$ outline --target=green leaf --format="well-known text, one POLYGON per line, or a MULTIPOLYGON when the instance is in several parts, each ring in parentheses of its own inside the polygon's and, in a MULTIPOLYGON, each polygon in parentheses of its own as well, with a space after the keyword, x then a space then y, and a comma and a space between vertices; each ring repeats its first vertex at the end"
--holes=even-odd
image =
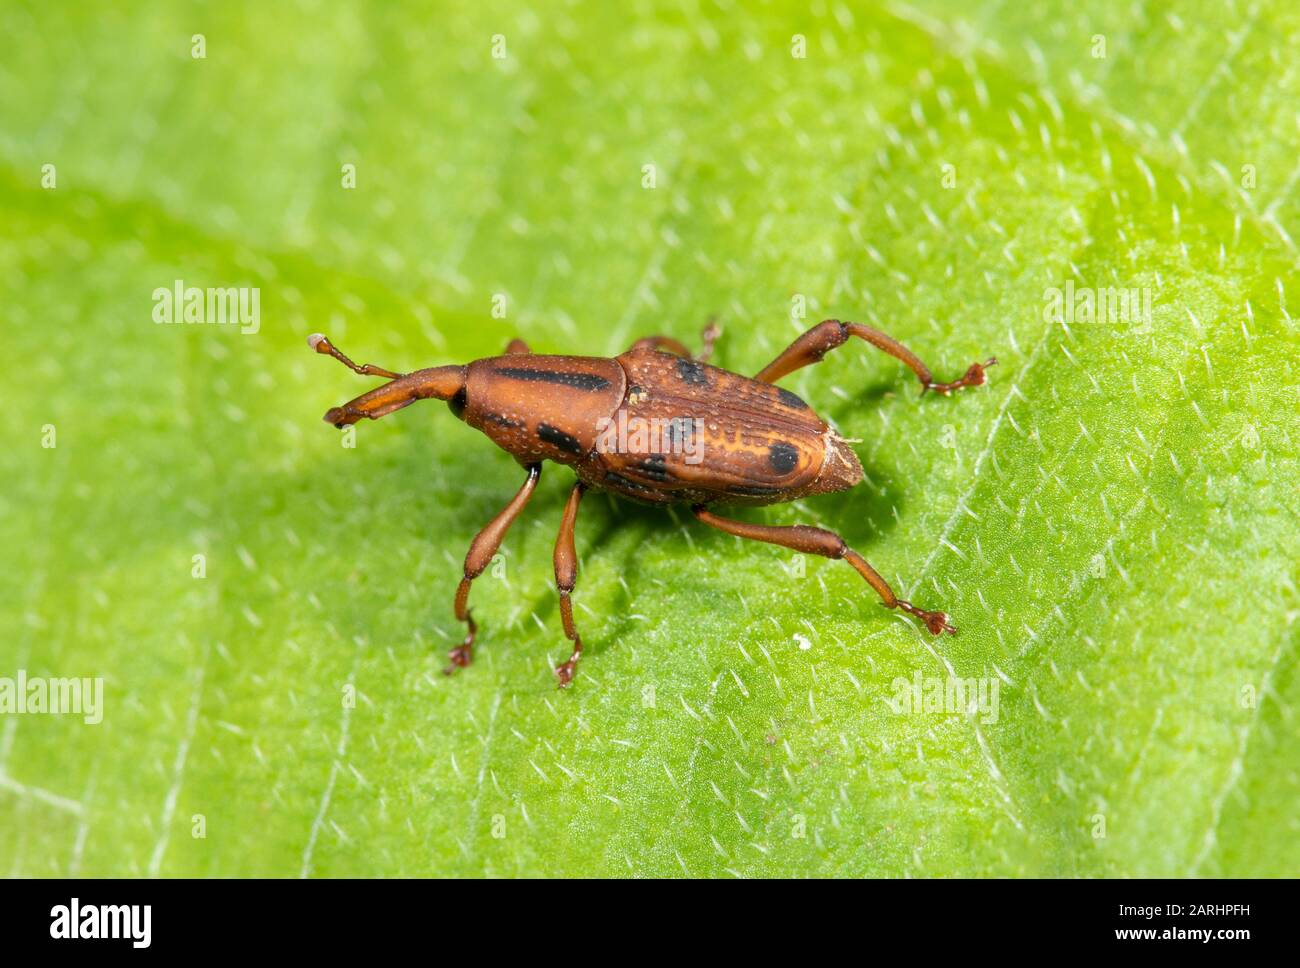
POLYGON ((1300 75, 1287 68, 1300 17, 1286 2, 1172 13, 1095 3, 983 8, 937 1, 866 9, 839 3, 528 10, 512 4, 147 7, 93 19, 53 4, 5 5, 0 83, 0 277, 8 386, 0 504, 0 676, 104 676, 104 717, 0 715, 0 870, 17 875, 1293 875, 1300 863, 1296 648, 1297 201, 1300 75), (450 609, 465 548, 523 481, 515 462, 428 402, 360 428, 350 450, 320 414, 373 385, 308 352, 303 337, 322 329, 355 358, 401 370, 495 355, 516 335, 541 352, 611 354, 656 331, 691 342, 713 312, 725 328, 716 362, 752 374, 819 318, 858 319, 901 338, 945 377, 996 354, 989 386, 951 398, 918 397, 910 373, 857 340, 783 382, 853 439, 869 477, 854 491, 743 514, 750 520, 831 527, 919 604, 947 609, 962 632, 936 640, 886 609, 849 567, 723 536, 689 519, 591 495, 579 515, 576 615, 587 649, 573 689, 557 693, 549 667, 565 657, 550 556, 571 472, 551 467, 472 599, 481 634, 473 667, 444 679, 444 651, 463 634, 450 609), (154 324, 152 293, 177 281, 260 288, 260 328, 154 324), (1051 289, 1149 291, 1150 318, 1051 320, 1051 289), (997 683, 997 711, 901 708, 899 684, 997 683))

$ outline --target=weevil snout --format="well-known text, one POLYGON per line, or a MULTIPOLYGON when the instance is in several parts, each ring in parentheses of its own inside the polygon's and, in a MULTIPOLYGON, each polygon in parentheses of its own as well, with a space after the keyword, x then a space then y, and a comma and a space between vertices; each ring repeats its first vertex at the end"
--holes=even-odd
POLYGON ((353 412, 349 412, 346 407, 334 407, 327 411, 323 418, 328 423, 337 428, 341 429, 358 421, 364 415, 353 412))
POLYGON ((316 352, 333 357, 360 375, 376 375, 389 378, 389 382, 338 407, 331 408, 324 416, 324 421, 340 429, 364 418, 377 419, 404 407, 420 399, 432 398, 451 401, 465 392, 466 367, 456 365, 427 368, 403 375, 369 364, 357 365, 339 350, 323 334, 317 333, 308 337, 308 343, 316 352))

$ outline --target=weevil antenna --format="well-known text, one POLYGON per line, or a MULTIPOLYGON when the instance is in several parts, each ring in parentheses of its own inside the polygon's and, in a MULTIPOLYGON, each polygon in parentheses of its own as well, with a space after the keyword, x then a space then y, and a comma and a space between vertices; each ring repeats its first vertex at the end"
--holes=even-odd
POLYGON ((331 356, 358 374, 365 376, 373 375, 391 379, 395 379, 404 375, 370 364, 358 365, 331 343, 329 339, 322 333, 314 333, 309 336, 307 341, 309 346, 319 353, 331 356))

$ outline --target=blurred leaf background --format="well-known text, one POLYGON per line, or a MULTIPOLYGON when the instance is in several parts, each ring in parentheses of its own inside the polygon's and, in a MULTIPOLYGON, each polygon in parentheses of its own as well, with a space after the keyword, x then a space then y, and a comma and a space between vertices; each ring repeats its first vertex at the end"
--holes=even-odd
POLYGON ((1284 3, 665 3, 485 3, 5 4, 0 10, 0 302, 8 385, 0 503, 0 675, 105 676, 106 718, 0 717, 0 872, 12 875, 1156 875, 1293 875, 1300 860, 1300 742, 1296 735, 1297 235, 1300 230, 1300 11, 1284 3), (482 629, 474 667, 450 680, 438 674, 459 630, 450 605, 468 541, 519 486, 519 467, 435 404, 361 427, 353 450, 319 416, 372 384, 307 351, 304 336, 323 329, 355 358, 402 370, 496 354, 517 334, 539 351, 610 354, 655 331, 693 342, 711 312, 725 325, 717 363, 752 374, 816 319, 832 316, 882 325, 947 374, 997 354, 990 387, 952 399, 918 398, 910 373, 858 343, 785 381, 858 444, 869 480, 853 492, 745 514, 756 520, 832 527, 920 601, 948 609, 962 633, 936 642, 881 607, 850 568, 705 531, 683 516, 589 498, 579 517, 577 615, 589 649, 574 689, 558 694, 548 668, 565 656, 549 561, 570 471, 552 466, 504 548, 504 577, 483 577, 471 597, 482 629), (174 282, 261 288, 261 329, 154 324, 151 292, 174 282), (997 677, 999 717, 894 713, 892 682, 917 674, 997 677), (1066 284, 1150 288, 1150 326, 1045 320, 1045 290, 1066 284))

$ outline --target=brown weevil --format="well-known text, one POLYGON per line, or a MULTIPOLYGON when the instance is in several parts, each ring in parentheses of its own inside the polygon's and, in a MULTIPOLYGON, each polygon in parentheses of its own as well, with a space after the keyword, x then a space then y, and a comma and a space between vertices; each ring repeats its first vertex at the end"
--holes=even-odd
POLYGON ((527 472, 518 494, 472 540, 454 602, 455 617, 468 625, 465 640, 450 651, 449 673, 470 663, 477 629, 467 602, 472 581, 484 571, 537 486, 544 460, 571 466, 578 475, 564 509, 554 553, 554 569, 564 633, 572 643, 572 655, 554 671, 561 687, 570 684, 583 648, 570 603, 578 572, 573 531, 583 492, 592 487, 649 505, 687 505, 699 521, 730 534, 847 562, 873 587, 886 607, 900 609, 920 619, 932 635, 956 631, 943 611, 925 610, 897 597, 882 576, 834 532, 811 526, 770 526, 721 517, 713 512, 714 505, 767 505, 850 488, 863 480, 863 470, 852 448, 797 395, 774 384, 785 375, 821 360, 826 353, 856 336, 903 362, 918 376, 923 389, 944 394, 985 383, 985 368, 997 362, 973 363, 960 379, 938 383, 918 356, 885 333, 861 324, 827 320, 805 332, 752 379, 708 364, 719 329, 711 323, 703 332, 704 350, 695 357, 681 342, 667 336, 644 337, 617 358, 533 355, 523 340, 513 340, 501 356, 401 374, 371 365, 357 366, 322 334, 309 336, 309 345, 361 374, 385 377, 389 382, 325 413, 325 421, 341 429, 363 418, 377 419, 425 397, 447 401, 453 413, 513 456, 527 472))

